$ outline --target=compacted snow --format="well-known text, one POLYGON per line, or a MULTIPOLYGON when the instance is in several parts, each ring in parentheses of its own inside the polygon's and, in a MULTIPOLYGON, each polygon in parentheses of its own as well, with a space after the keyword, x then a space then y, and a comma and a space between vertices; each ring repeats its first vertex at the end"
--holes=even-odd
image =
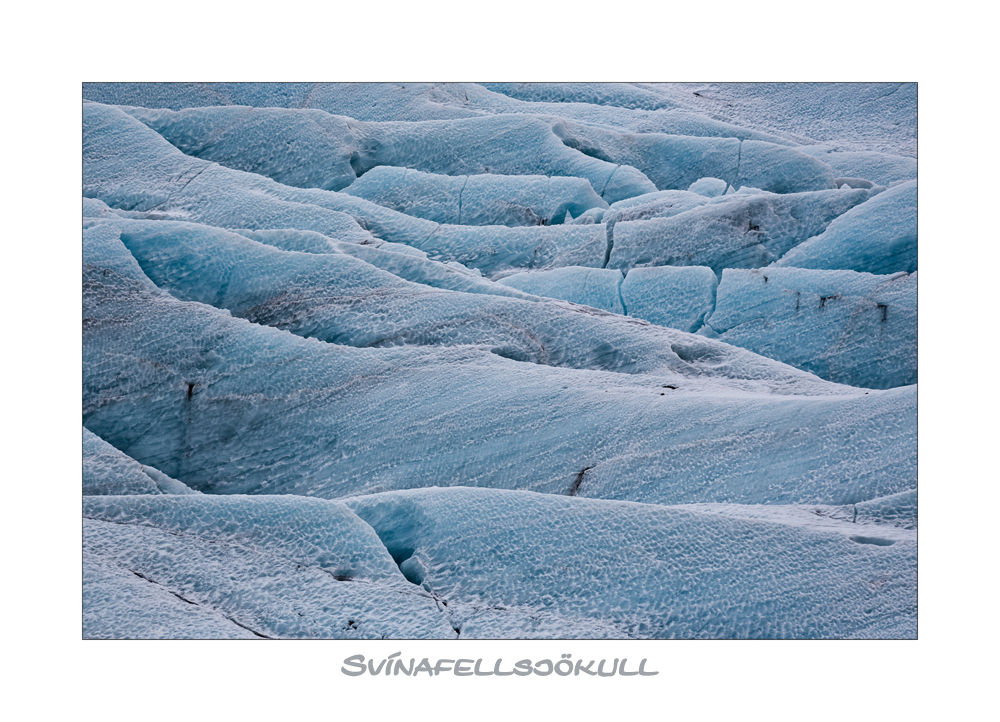
POLYGON ((917 275, 915 89, 863 85, 491 84, 120 84, 85 84, 83 114, 83 635, 97 638, 913 638, 917 627, 917 275))

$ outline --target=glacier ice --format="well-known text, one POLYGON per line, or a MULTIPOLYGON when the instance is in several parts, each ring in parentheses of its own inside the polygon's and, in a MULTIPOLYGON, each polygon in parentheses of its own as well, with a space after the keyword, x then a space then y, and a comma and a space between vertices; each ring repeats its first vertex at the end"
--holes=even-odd
POLYGON ((628 315, 646 320, 651 323, 690 332, 698 331, 714 308, 718 279, 712 269, 702 266, 659 266, 632 269, 621 285, 621 294, 623 303, 627 309, 628 315))
POLYGON ((138 495, 161 494, 191 494, 196 493, 184 484, 163 474, 154 468, 142 465, 88 430, 83 428, 83 495, 138 495))
MULTIPOLYGON (((452 621, 465 634, 489 637, 496 618, 513 609, 543 609, 567 617, 599 621, 610 627, 608 636, 659 638, 763 637, 767 638, 909 636, 915 633, 905 613, 915 605, 914 573, 915 536, 897 532, 888 546, 866 545, 850 539, 859 527, 844 523, 837 531, 801 530, 763 520, 736 519, 674 507, 558 497, 524 492, 458 488, 424 489, 351 498, 345 502, 374 528, 412 580, 448 603, 452 621)), ((528 628, 515 635, 529 637, 528 628)))
POLYGON ((500 279, 498 283, 535 295, 548 297, 585 305, 618 314, 625 314, 620 289, 623 279, 621 272, 617 270, 580 267, 564 267, 553 270, 519 273, 500 279))
POLYGON ((483 174, 467 176, 441 176, 393 166, 376 166, 352 183, 344 192, 414 216, 438 222, 462 225, 494 225, 517 226, 557 224, 595 208, 607 208, 608 204, 596 194, 588 181, 582 178, 483 174))
POLYGON ((870 201, 848 212, 836 219, 821 233, 789 251, 773 265, 818 269, 844 269, 875 274, 917 271, 917 181, 908 181, 880 193, 870 201))
POLYGON ((622 220, 614 225, 613 242, 608 267, 624 269, 634 267, 670 265, 692 266, 699 265, 708 266, 718 273, 724 268, 754 268, 764 266, 779 259, 790 249, 823 232, 836 218, 869 199, 873 191, 862 189, 840 189, 789 194, 757 193, 738 193, 715 198, 695 208, 673 216, 632 221, 622 220))
POLYGON ((705 177, 694 182, 687 190, 708 197, 716 197, 722 195, 726 192, 728 185, 727 181, 717 178, 705 177))
POLYGON ((818 145, 801 147, 800 151, 818 158, 829 165, 838 176, 856 177, 868 180, 876 185, 887 186, 900 181, 917 180, 917 162, 915 158, 871 151, 837 151, 829 146, 818 145))
POLYGON ((638 169, 661 190, 686 189, 703 177, 722 178, 735 188, 746 185, 780 193, 812 191, 834 188, 832 168, 818 159, 790 147, 758 140, 672 135, 660 133, 621 133, 614 130, 564 121, 555 124, 552 129, 566 145, 592 157, 638 169))
POLYGON ((90 557, 94 571, 85 580, 85 603, 93 612, 84 616, 85 638, 129 637, 265 637, 378 639, 390 636, 452 638, 456 635, 430 595, 407 582, 370 526, 339 502, 282 496, 250 497, 191 496, 88 497, 84 504, 84 553, 90 557), (157 597, 157 606, 136 603, 126 597, 141 594, 157 597), (163 608, 180 619, 159 621, 163 608), (135 618, 135 606, 151 619, 135 618))
POLYGON ((349 184, 355 175, 362 175, 378 165, 399 166, 435 174, 456 175, 488 174, 568 176, 587 179, 602 197, 610 202, 656 189, 648 179, 633 167, 588 156, 561 142, 558 129, 544 119, 521 115, 503 115, 423 122, 417 125, 405 122, 363 123, 317 111, 268 108, 195 108, 179 111, 122 108, 183 151, 240 170, 262 174, 288 185, 338 190, 349 184), (313 157, 300 158, 300 149, 312 145, 316 138, 324 138, 331 147, 313 157), (231 144, 220 141, 230 135, 235 137, 231 144))
POLYGON ((916 636, 917 413, 915 84, 443 83, 86 83, 83 88, 83 632, 85 638, 549 638, 911 638, 916 636))
POLYGON ((565 265, 601 265, 606 253, 607 239, 604 227, 567 225, 517 227, 444 225, 410 216, 343 193, 285 186, 264 177, 186 156, 151 130, 118 109, 94 103, 84 103, 84 197, 100 200, 113 208, 156 215, 151 217, 192 221, 234 229, 257 231, 291 228, 316 232, 349 243, 377 245, 379 240, 413 246, 439 260, 456 261, 492 274, 524 267, 543 268, 565 265))
MULTIPOLYGON (((175 300, 150 283, 111 226, 99 225, 85 231, 84 302, 84 421, 87 427, 139 460, 201 491, 216 493, 290 493, 336 497, 430 484, 522 488, 566 494, 580 468, 592 467, 580 495, 650 501, 852 502, 912 489, 915 476, 915 387, 865 394, 715 341, 662 328, 659 334, 675 334, 656 374, 622 374, 520 363, 484 349, 354 348, 301 338, 280 330, 253 324, 202 304, 175 300), (818 478, 814 466, 822 461, 824 473, 818 478), (864 439, 845 446, 843 438, 864 439)), ((609 344, 587 340, 598 363, 614 363, 622 354, 609 344)))
POLYGON ((851 271, 822 271, 784 267, 751 270, 725 269, 719 285, 716 306, 703 331, 709 336, 785 362, 830 380, 855 386, 880 389, 917 383, 917 272, 881 276, 851 271))

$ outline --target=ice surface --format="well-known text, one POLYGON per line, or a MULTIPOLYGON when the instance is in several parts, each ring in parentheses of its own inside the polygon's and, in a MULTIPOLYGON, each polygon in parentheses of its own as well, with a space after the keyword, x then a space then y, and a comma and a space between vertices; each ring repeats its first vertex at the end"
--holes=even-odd
POLYGON ((917 162, 915 158, 870 151, 835 151, 829 146, 818 145, 798 148, 803 152, 818 158, 829 165, 837 175, 864 178, 878 185, 887 186, 898 181, 917 180, 917 162))
POLYGON ((576 217, 593 208, 607 208, 608 204, 595 193, 587 179, 539 176, 508 176, 485 174, 466 176, 443 176, 389 166, 379 166, 370 170, 344 191, 348 194, 363 198, 398 211, 437 222, 464 225, 496 225, 519 226, 561 223, 570 215, 576 217))
POLYGON ((406 215, 347 194, 311 189, 296 189, 255 175, 186 156, 155 133, 117 108, 87 102, 84 106, 84 197, 100 199, 110 207, 235 229, 254 231, 292 229, 312 231, 349 243, 377 245, 380 240, 410 245, 442 261, 454 261, 479 268, 489 274, 517 269, 583 265, 600 266, 606 254, 607 242, 604 226, 540 226, 513 228, 444 225, 406 215))
POLYGON ((567 176, 586 179, 609 202, 655 190, 649 180, 635 169, 587 156, 563 144, 548 120, 520 115, 502 115, 446 121, 364 123, 314 110, 241 108, 194 108, 181 111, 154 111, 125 107, 127 111, 186 153, 241 170, 262 174, 287 185, 338 190, 348 185, 354 178, 380 165, 399 166, 435 174, 456 175, 490 174, 567 176), (322 141, 315 157, 302 152, 322 141))
POLYGON ((872 191, 865 190, 840 189, 793 194, 738 193, 717 198, 692 209, 674 216, 637 221, 620 221, 613 228, 613 244, 608 267, 623 269, 646 266, 678 265, 682 266, 705 265, 719 273, 724 268, 753 268, 767 265, 780 258, 790 249, 823 231, 834 219, 870 198, 872 191))
POLYGON ((109 83, 83 87, 83 633, 88 638, 913 638, 916 634, 917 425, 915 85, 841 84, 109 83))
MULTIPOLYGON (((427 346, 475 345, 504 357, 541 364, 632 373, 684 374, 691 371, 691 364, 677 355, 676 346, 702 340, 586 309, 548 302, 511 289, 512 298, 490 293, 457 293, 408 282, 346 254, 310 254, 282 252, 221 229, 186 223, 121 219, 91 225, 84 236, 90 255, 92 246, 125 256, 116 240, 120 239, 150 279, 177 298, 212 305, 249 320, 329 342, 362 347, 416 344, 427 346)), ((787 379, 790 369, 718 343, 712 354, 707 347, 698 352, 730 358, 721 378, 763 377, 797 385, 799 392, 836 392, 803 375, 787 379)), ((577 268, 570 273, 591 272, 614 278, 611 291, 616 299, 620 272, 577 268)), ((508 290, 506 286, 473 279, 495 288, 508 290)), ((714 369, 706 368, 707 375, 716 376, 714 369)))
POLYGON ((695 181, 688 189, 688 191, 709 197, 716 197, 724 194, 729 184, 724 180, 716 178, 710 178, 706 177, 695 181))
POLYGON ((657 267, 631 269, 621 286, 621 297, 629 315, 646 320, 652 323, 689 332, 697 331, 714 309, 718 279, 711 269, 704 267, 661 266, 657 267))
MULTIPOLYGON (((589 469, 579 495, 661 502, 713 501, 850 503, 915 488, 915 388, 866 394, 827 382, 725 344, 670 330, 674 365, 653 375, 629 375, 524 364, 478 349, 359 349, 334 345, 250 323, 204 305, 179 301, 155 288, 109 227, 103 224, 84 231, 84 421, 88 428, 141 461, 199 490, 217 493, 292 493, 333 497, 434 484, 521 488, 567 494, 580 470, 589 469)), ((593 352, 614 357, 621 352, 598 342, 593 352)))
MULTIPOLYGON (((350 499, 346 502, 375 529, 412 580, 447 602, 452 624, 465 636, 485 636, 495 619, 511 609, 554 612, 564 617, 599 621, 611 627, 609 636, 655 638, 736 638, 915 637, 916 629, 909 614, 915 604, 916 542, 912 537, 883 546, 854 542, 847 533, 693 512, 683 508, 564 498, 522 492, 473 489, 424 489, 350 499)), ((513 636, 532 636, 530 627, 513 636)))
POLYGON ((591 156, 638 169, 661 190, 686 189, 702 177, 722 178, 735 188, 745 185, 780 193, 799 192, 834 188, 832 168, 820 160, 789 147, 757 140, 671 135, 659 133, 622 133, 608 129, 566 121, 557 123, 552 129, 566 145, 591 156))
POLYGON ((150 497, 88 497, 84 504, 84 552, 91 557, 95 570, 85 582, 85 597, 95 598, 84 618, 84 637, 228 637, 233 636, 368 639, 390 637, 452 638, 456 635, 430 595, 407 582, 372 529, 341 503, 285 496, 249 497, 150 497), (144 594, 157 600, 155 608, 137 597, 144 594), (164 608, 175 618, 158 619, 164 608))
POLYGON ((812 372, 831 381, 864 387, 881 389, 917 383, 917 273, 882 276, 850 271, 819 271, 786 267, 751 270, 725 269, 719 287, 715 311, 707 321, 710 336, 812 372))
POLYGON ((617 270, 576 267, 565 267, 549 271, 519 273, 501 279, 499 283, 531 294, 568 301, 589 306, 618 314, 625 313, 619 288, 623 280, 621 272, 617 270))
POLYGON ((710 83, 664 84, 654 83, 643 86, 672 100, 682 100, 691 109, 740 126, 778 135, 798 143, 813 141, 827 142, 845 150, 879 151, 915 157, 917 134, 917 83, 710 83))
POLYGON ((880 193, 870 201, 834 220, 824 232, 790 250, 774 265, 819 269, 846 269, 877 274, 917 271, 917 181, 903 183, 880 193))
MULTIPOLYGON (((526 101, 495 92, 474 83, 279 83, 260 84, 240 83, 171 83, 84 83, 84 99, 110 104, 174 109, 240 105, 262 108, 316 109, 362 121, 419 121, 476 117, 498 114, 516 114, 562 118, 635 132, 646 132, 765 140, 790 145, 794 144, 774 134, 735 125, 684 108, 685 104, 667 100, 678 107, 652 110, 577 102, 526 101)), ((568 84, 563 92, 574 94, 573 84, 568 84)), ((649 95, 640 91, 630 96, 649 95)))
POLYGON ((140 464, 84 428, 83 433, 83 494, 159 494, 163 493, 149 476, 144 473, 140 464))

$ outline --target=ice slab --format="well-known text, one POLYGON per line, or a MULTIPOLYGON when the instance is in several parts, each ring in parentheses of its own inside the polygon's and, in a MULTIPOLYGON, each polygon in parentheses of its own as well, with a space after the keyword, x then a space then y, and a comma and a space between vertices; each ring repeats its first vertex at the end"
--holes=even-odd
POLYGON ((443 176, 390 166, 379 166, 367 172, 344 192, 414 216, 442 223, 462 225, 499 225, 514 226, 561 224, 567 216, 576 217, 593 208, 607 208, 608 204, 595 193, 587 179, 539 176, 507 176, 487 174, 467 176, 443 176))
POLYGON ((621 286, 621 297, 629 315, 646 320, 651 323, 690 332, 697 331, 713 311, 718 280, 714 272, 706 267, 661 266, 657 267, 631 269, 621 286))
POLYGON ((851 271, 819 271, 786 267, 753 270, 725 269, 720 283, 715 311, 707 321, 711 336, 807 370, 829 380, 862 387, 883 389, 917 383, 917 273, 879 276, 851 271))
POLYGON ((823 232, 793 248, 773 265, 818 269, 845 269, 876 274, 917 271, 918 230, 917 225, 917 181, 908 181, 882 192, 868 202, 846 213, 832 222, 823 232))
POLYGON ((624 314, 624 309, 619 291, 623 278, 619 270, 578 267, 565 267, 549 271, 519 273, 500 279, 498 283, 535 295, 559 299, 600 309, 617 314, 624 314))
POLYGON ((678 103, 654 92, 625 83, 482 83, 484 88, 519 100, 555 103, 579 103, 624 108, 650 110, 671 109, 680 107, 678 103))
MULTIPOLYGON (((881 545, 858 542, 847 531, 814 529, 758 519, 741 519, 671 507, 555 497, 524 492, 455 488, 418 490, 354 498, 345 502, 374 528, 410 579, 448 603, 452 622, 466 636, 487 636, 480 625, 509 609, 555 613, 565 618, 601 621, 615 638, 789 638, 914 637, 916 633, 916 541, 910 537, 881 545)), ((511 636, 531 636, 531 627, 511 636)))
POLYGON ((860 189, 838 189, 794 194, 750 193, 741 192, 713 199, 700 206, 674 216, 635 221, 619 221, 613 228, 613 245, 607 267, 625 269, 637 267, 670 265, 687 266, 699 265, 708 266, 718 273, 724 268, 752 268, 767 265, 807 239, 820 233, 838 217, 869 199, 872 191, 860 189))

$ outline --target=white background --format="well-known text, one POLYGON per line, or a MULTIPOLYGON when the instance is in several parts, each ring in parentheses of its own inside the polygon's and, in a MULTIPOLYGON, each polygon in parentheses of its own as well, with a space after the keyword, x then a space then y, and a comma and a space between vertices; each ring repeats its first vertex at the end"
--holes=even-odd
POLYGON ((7 5, 3 34, 3 292, 4 494, 3 538, 4 704, 7 719, 317 719, 626 719, 633 716, 662 719, 982 719, 996 715, 986 696, 996 681, 997 564, 992 532, 996 508, 996 296, 996 82, 995 11, 953 1, 922 15, 914 3, 688 3, 679 8, 667 2, 354 3, 224 4, 204 2, 7 5), (243 80, 418 81, 919 81, 921 313, 919 642, 325 642, 271 643, 81 641, 80 526, 80 82, 85 81, 243 80), (404 657, 495 659, 547 658, 646 658, 657 677, 349 678, 339 672, 343 658, 356 653, 380 659, 399 650, 404 657))

